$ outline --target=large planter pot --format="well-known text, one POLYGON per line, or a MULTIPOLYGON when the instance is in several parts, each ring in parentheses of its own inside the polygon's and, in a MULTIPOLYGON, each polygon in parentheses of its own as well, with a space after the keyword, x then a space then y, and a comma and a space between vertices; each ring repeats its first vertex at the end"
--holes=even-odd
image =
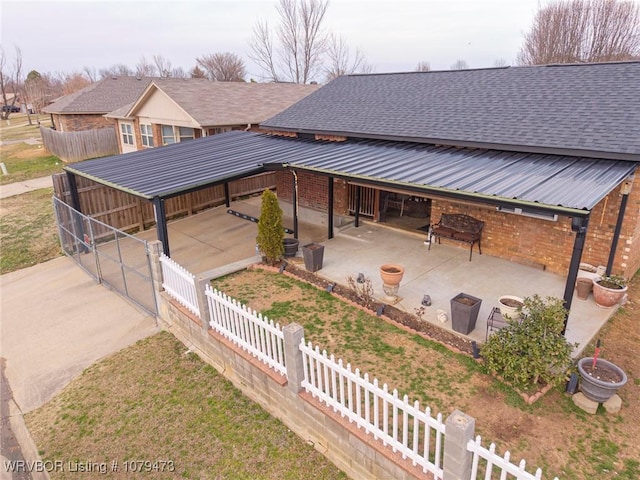
POLYGON ((385 264, 380 267, 380 275, 382 280, 384 284, 392 286, 399 285, 403 277, 405 269, 402 265, 396 264, 385 264))
POLYGON ((312 243, 304 245, 302 249, 305 267, 308 271, 315 272, 321 269, 323 265, 324 245, 313 242, 312 243))
POLYGON ((479 298, 464 293, 460 293, 451 299, 450 303, 451 307, 451 313, 452 327, 454 331, 465 334, 465 335, 471 332, 475 327, 482 300, 479 298))
POLYGON ((516 320, 520 319, 521 315, 521 310, 524 306, 524 302, 523 298, 511 295, 506 295, 499 297, 498 301, 500 306, 501 313, 504 317, 512 320, 516 320))
POLYGON ((599 283, 597 283, 601 280, 600 276, 593 279, 593 296, 597 306, 604 308, 610 308, 619 303, 627 292, 628 287, 620 288, 610 288, 599 283))
POLYGON ((284 248, 284 253, 285 257, 291 257, 295 256, 298 250, 299 244, 299 240, 294 238, 286 238, 283 240, 284 248))
POLYGON ((626 384, 627 380, 627 376, 623 370, 611 362, 601 359, 597 360, 595 369, 592 368, 593 364, 593 357, 587 357, 579 360, 578 364, 578 368, 581 379, 580 389, 585 396, 589 399, 596 402, 601 403, 605 402, 615 394, 617 390, 626 384))

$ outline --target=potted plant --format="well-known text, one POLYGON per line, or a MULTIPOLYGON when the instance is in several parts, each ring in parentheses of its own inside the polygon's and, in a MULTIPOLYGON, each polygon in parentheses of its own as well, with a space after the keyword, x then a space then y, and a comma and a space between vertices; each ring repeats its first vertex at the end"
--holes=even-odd
POLYGON ((500 306, 501 313, 506 319, 516 320, 520 319, 524 302, 523 298, 511 295, 506 295, 499 297, 498 301, 500 306))
POLYGON ((257 248, 262 253, 263 261, 270 265, 275 265, 281 258, 284 252, 284 247, 283 243, 284 237, 284 231, 282 219, 282 210, 280 207, 276 195, 268 189, 263 192, 261 200, 261 214, 258 223, 258 235, 256 239, 257 248))
POLYGON ((628 287, 625 279, 620 276, 615 275, 611 276, 605 276, 595 277, 593 280, 593 293, 594 299, 597 305, 604 308, 609 308, 619 303, 627 292, 628 287))
POLYGON ((287 257, 292 257, 296 255, 299 247, 299 240, 295 238, 283 238, 284 256, 287 257))
POLYGON ((454 331, 465 334, 465 335, 469 333, 474 329, 482 301, 481 299, 465 293, 460 293, 450 300, 451 307, 451 313, 452 327, 454 331))
POLYGON ((627 380, 627 376, 623 370, 612 362, 594 357, 581 358, 578 363, 578 369, 581 379, 580 389, 585 396, 589 399, 596 402, 601 403, 605 402, 615 394, 617 390, 626 384, 627 380))
POLYGON ((383 264, 380 268, 380 274, 383 284, 383 290, 388 297, 396 297, 399 287, 399 285, 404 275, 405 269, 402 265, 398 264, 389 263, 387 264, 383 264))
POLYGON ((315 272, 318 270, 322 269, 323 263, 324 245, 317 243, 313 242, 303 246, 302 249, 305 267, 308 271, 315 272))

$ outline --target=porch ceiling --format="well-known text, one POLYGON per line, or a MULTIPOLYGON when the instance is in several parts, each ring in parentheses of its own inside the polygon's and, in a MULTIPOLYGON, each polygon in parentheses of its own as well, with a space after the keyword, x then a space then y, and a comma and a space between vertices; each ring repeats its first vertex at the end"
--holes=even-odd
POLYGON ((585 215, 605 196, 636 169, 638 162, 538 154, 533 154, 372 140, 352 140, 344 142, 326 142, 280 137, 236 131, 158 148, 87 161, 64 168, 70 172, 148 199, 156 197, 167 198, 208 186, 283 166, 386 186, 405 187, 411 190, 500 204, 517 205, 568 214, 585 215))

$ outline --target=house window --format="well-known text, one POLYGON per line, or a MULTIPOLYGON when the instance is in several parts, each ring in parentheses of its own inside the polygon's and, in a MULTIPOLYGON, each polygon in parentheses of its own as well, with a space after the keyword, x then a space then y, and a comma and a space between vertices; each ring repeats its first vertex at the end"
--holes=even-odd
POLYGON ((134 145, 133 132, 132 125, 130 124, 120 123, 122 139, 123 144, 128 145, 134 145))
POLYGON ((176 143, 176 138, 175 138, 173 126, 169 125, 163 125, 162 128, 162 139, 163 145, 171 144, 176 143))
POLYGON ((142 145, 146 148, 153 148, 153 136, 152 129, 151 125, 141 124, 140 127, 141 139, 142 145))
POLYGON ((196 138, 195 137, 194 130, 193 128, 183 127, 178 127, 179 139, 180 142, 192 139, 196 138))

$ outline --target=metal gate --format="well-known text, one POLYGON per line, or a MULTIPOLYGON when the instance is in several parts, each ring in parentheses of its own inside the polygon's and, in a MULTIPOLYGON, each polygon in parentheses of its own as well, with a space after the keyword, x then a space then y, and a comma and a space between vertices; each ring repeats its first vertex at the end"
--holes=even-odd
POLYGON ((54 206, 61 245, 65 253, 98 282, 105 284, 146 311, 155 316, 157 312, 155 292, 153 285, 148 245, 146 241, 137 238, 83 214, 57 198, 53 196, 54 206))

